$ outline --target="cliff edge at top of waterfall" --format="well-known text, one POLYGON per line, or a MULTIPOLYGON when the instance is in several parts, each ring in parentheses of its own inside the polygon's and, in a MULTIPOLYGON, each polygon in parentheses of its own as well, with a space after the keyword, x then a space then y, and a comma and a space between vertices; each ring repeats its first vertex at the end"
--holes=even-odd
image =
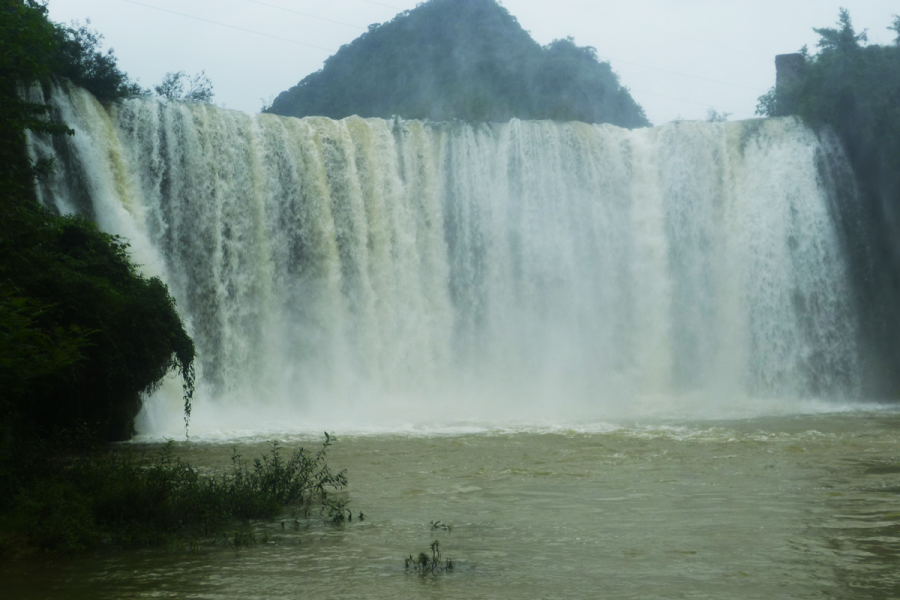
POLYGON ((598 61, 595 48, 577 46, 572 38, 556 40, 542 48, 506 9, 493 0, 429 0, 412 10, 401 12, 390 22, 370 25, 369 30, 326 60, 323 68, 276 97, 266 112, 287 116, 324 116, 338 119, 352 115, 388 118, 395 115, 412 119, 487 121, 507 121, 513 118, 606 123, 632 128, 650 125, 642 109, 621 84, 608 62, 598 61))

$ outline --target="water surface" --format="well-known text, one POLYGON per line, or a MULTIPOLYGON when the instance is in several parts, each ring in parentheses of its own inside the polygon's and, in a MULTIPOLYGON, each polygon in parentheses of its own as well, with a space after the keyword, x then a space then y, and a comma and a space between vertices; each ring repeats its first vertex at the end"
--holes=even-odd
MULTIPOLYGON (((0 575, 9 598, 473 598, 890 598, 900 597, 900 503, 899 414, 865 412, 810 416, 787 416, 731 421, 485 431, 450 434, 344 435, 330 451, 331 466, 347 469, 351 484, 344 496, 367 518, 336 526, 314 517, 294 527, 291 517, 252 524, 258 539, 269 533, 270 542, 240 549, 209 543, 194 552, 163 550, 102 551, 75 559, 14 561, 0 566, 0 575), (405 571, 403 557, 427 550, 434 539, 457 564, 453 572, 421 575, 405 571), (450 531, 431 529, 432 520, 453 525, 450 531)), ((233 444, 246 457, 257 456, 269 448, 263 437, 231 441, 178 443, 178 454, 196 465, 212 469, 227 467, 233 444)), ((319 441, 306 436, 280 437, 283 444, 312 446, 319 441)))

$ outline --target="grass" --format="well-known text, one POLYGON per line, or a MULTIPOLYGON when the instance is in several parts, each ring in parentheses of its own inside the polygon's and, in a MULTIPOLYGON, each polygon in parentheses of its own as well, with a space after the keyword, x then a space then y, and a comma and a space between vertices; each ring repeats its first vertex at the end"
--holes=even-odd
MULTIPOLYGON (((271 450, 249 464, 233 449, 231 468, 219 475, 204 476, 195 468, 174 456, 174 444, 170 441, 151 458, 136 455, 132 450, 110 451, 64 459, 46 459, 51 465, 34 459, 28 462, 28 472, 6 476, 17 483, 0 501, 0 552, 7 554, 33 550, 72 553, 87 550, 106 542, 123 546, 164 545, 175 547, 201 539, 215 537, 237 522, 274 517, 291 505, 307 517, 313 505, 321 506, 320 514, 335 522, 353 519, 345 500, 328 499, 328 491, 345 487, 347 483, 345 471, 333 473, 326 463, 326 452, 335 439, 327 434, 325 442, 314 452, 299 447, 288 456, 278 441, 272 442, 271 450)), ((236 548, 254 543, 246 534, 236 533, 233 541, 236 548)))

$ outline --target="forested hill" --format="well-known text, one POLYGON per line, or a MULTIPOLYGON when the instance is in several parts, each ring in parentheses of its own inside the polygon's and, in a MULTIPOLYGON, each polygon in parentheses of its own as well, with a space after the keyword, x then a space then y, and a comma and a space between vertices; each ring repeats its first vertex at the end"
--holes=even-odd
POLYGON ((341 118, 352 115, 388 118, 395 115, 412 119, 487 121, 504 121, 514 118, 608 123, 631 128, 650 125, 641 107, 636 103, 608 64, 597 60, 594 48, 577 46, 570 38, 541 47, 506 9, 493 0, 430 0, 386 23, 370 26, 368 31, 326 60, 323 69, 304 78, 299 84, 279 95, 266 112, 287 116, 323 116, 341 118))

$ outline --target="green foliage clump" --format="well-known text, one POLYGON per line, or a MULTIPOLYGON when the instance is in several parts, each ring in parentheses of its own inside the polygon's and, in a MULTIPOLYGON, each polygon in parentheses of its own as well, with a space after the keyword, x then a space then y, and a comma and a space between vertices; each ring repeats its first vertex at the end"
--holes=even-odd
MULTIPOLYGON (((340 489, 347 485, 346 472, 342 471, 336 474, 332 473, 325 461, 325 452, 335 438, 326 434, 326 440, 316 453, 312 454, 301 448, 293 453, 287 461, 280 456, 282 448, 277 441, 273 442, 272 452, 254 460, 252 470, 240 462, 240 456, 235 451, 232 456, 233 468, 229 475, 223 476, 221 483, 233 499, 232 516, 245 519, 274 516, 281 507, 302 504, 307 516, 312 502, 315 498, 327 498, 327 488, 340 489)), ((341 502, 340 507, 346 506, 346 502, 341 502)))
POLYGON ((54 24, 56 47, 53 67, 54 75, 66 77, 78 86, 87 89, 101 102, 115 101, 130 96, 139 95, 144 92, 136 82, 131 82, 127 74, 119 69, 113 48, 105 52, 101 50, 102 35, 89 28, 90 20, 83 24, 74 22, 69 26, 54 24))
MULTIPOLYGON (((813 28, 822 37, 817 44, 820 52, 811 56, 804 46, 801 52, 806 58, 802 75, 799 80, 781 89, 774 88, 761 98, 756 113, 766 116, 798 115, 813 126, 827 125, 834 128, 847 144, 852 158, 874 159, 876 154, 887 161, 880 170, 891 170, 900 174, 900 105, 897 101, 900 93, 900 36, 894 46, 863 45, 867 38, 866 32, 856 33, 847 10, 841 9, 837 28, 813 28)), ((877 167, 868 160, 855 160, 853 166, 867 170, 877 167)), ((900 17, 895 17, 894 28, 900 27, 900 17)), ((864 179, 868 173, 858 173, 864 179)))
POLYGON ((154 391, 169 371, 179 372, 185 385, 185 413, 189 416, 194 377, 194 344, 185 331, 168 290, 158 278, 142 278, 128 256, 128 244, 117 236, 100 232, 94 224, 76 216, 58 217, 29 200, 9 200, 0 207, 0 360, 0 382, 4 382, 6 406, 36 430, 49 430, 82 422, 89 423, 109 439, 127 439, 133 432, 133 420, 141 406, 141 395, 154 391))
POLYGON ((129 256, 126 241, 98 230, 96 226, 81 218, 56 216, 36 203, 34 195, 34 180, 52 170, 52 162, 32 163, 26 151, 26 130, 50 134, 72 134, 65 125, 53 120, 50 106, 33 99, 31 90, 63 73, 110 100, 121 91, 125 80, 117 70, 111 54, 101 55, 94 50, 99 38, 82 29, 65 32, 48 20, 46 7, 34 1, 0 0, 0 277, 0 435, 0 444, 10 444, 15 429, 44 433, 85 423, 107 439, 125 439, 133 433, 133 420, 141 405, 141 395, 153 391, 167 373, 174 371, 183 375, 186 418, 189 414, 194 380, 194 347, 181 322, 166 286, 158 279, 141 277, 129 256))
POLYGON ((43 304, 31 298, 17 297, 7 288, 0 291, 0 386, 10 398, 21 398, 36 386, 42 386, 59 371, 85 359, 81 349, 89 344, 90 331, 85 331, 77 325, 66 327, 40 327, 40 320, 55 307, 43 304))
MULTIPOLYGON (((161 544, 177 540, 211 538, 234 522, 275 517, 285 507, 298 505, 308 513, 311 503, 325 499, 327 489, 340 489, 348 485, 345 470, 334 474, 326 463, 326 451, 334 438, 327 439, 316 453, 299 447, 287 459, 280 444, 274 442, 271 451, 247 466, 234 452, 232 469, 218 476, 204 476, 195 468, 175 457, 173 442, 166 444, 150 462, 144 461, 130 449, 72 459, 66 464, 51 464, 45 461, 30 464, 15 492, 0 500, 0 505, 7 509, 0 518, 0 549, 32 548, 67 553, 82 551, 96 546, 105 540, 124 546, 161 544)), ((252 535, 236 531, 233 543, 237 546, 252 544, 252 535)))
POLYGON ((34 2, 4 0, 0 6, 0 390, 0 432, 7 438, 17 421, 15 407, 26 399, 31 387, 82 359, 80 349, 86 345, 86 331, 75 322, 67 326, 41 326, 40 321, 53 307, 53 303, 22 295, 6 271, 9 266, 15 266, 13 254, 17 240, 28 239, 34 246, 40 243, 39 237, 24 223, 38 210, 33 202, 33 187, 35 178, 49 171, 53 163, 32 164, 25 151, 26 130, 51 134, 72 134, 67 127, 50 119, 51 107, 40 102, 34 102, 24 93, 32 86, 48 79, 52 73, 51 66, 55 50, 55 28, 46 18, 46 9, 34 2))
POLYGON ((802 75, 799 80, 781 89, 774 88, 761 98, 756 113, 766 116, 798 115, 814 126, 827 125, 835 128, 850 145, 849 149, 853 154, 864 147, 890 149, 900 148, 900 114, 896 100, 900 95, 900 49, 896 46, 863 45, 867 39, 866 32, 856 33, 847 10, 841 9, 837 28, 813 28, 821 37, 817 45, 820 52, 811 56, 805 47, 800 51, 806 59, 802 75))
POLYGON ((569 120, 637 127, 650 125, 644 113, 607 63, 598 60, 594 48, 577 46, 571 38, 557 40, 542 48, 496 0, 431 0, 396 16, 391 22, 370 26, 368 31, 325 61, 324 67, 275 99, 265 111, 286 116, 321 116, 340 118, 352 115, 387 118, 397 115, 406 118, 439 120, 506 121, 512 118, 569 120))
MULTIPOLYGON (((89 19, 83 24, 76 22, 66 25, 54 23, 48 19, 46 5, 34 0, 0 0, 0 84, 25 89, 35 83, 49 81, 51 77, 66 77, 78 86, 88 90, 101 102, 108 103, 128 97, 148 93, 120 69, 113 49, 102 50, 103 35, 90 28, 89 19)), ((25 127, 36 131, 55 133, 69 131, 44 120, 41 128, 25 127)), ((3 115, 12 117, 13 124, 21 120, 22 116, 10 110, 14 106, 4 103, 0 108, 3 115)), ((43 107, 36 113, 42 116, 49 114, 49 107, 43 107)), ((4 92, 4 98, 10 97, 4 92)))
POLYGON ((805 63, 798 79, 786 85, 774 88, 761 98, 756 113, 766 116, 796 115, 815 128, 829 127, 840 136, 854 170, 862 198, 858 206, 843 207, 848 251, 855 262, 854 271, 860 289, 868 344, 873 345, 873 360, 878 364, 868 378, 876 384, 875 394, 895 398, 900 385, 900 317, 897 305, 900 300, 900 148, 900 16, 895 16, 889 29, 899 34, 893 45, 866 45, 867 33, 855 31, 848 10, 841 9, 836 28, 814 28, 820 37, 817 54, 811 56, 805 47, 801 50, 805 63), (864 232, 854 231, 847 225, 854 210, 863 224, 864 232), (860 248, 871 248, 872 258, 860 248))

